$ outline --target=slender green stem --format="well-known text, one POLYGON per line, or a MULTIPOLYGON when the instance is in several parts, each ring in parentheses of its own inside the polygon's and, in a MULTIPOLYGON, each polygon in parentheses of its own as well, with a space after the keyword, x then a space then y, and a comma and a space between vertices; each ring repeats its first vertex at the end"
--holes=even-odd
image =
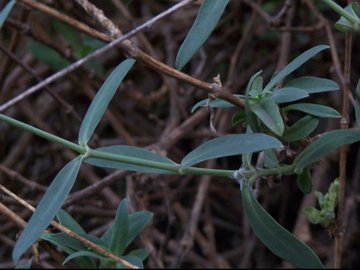
POLYGON ((11 125, 33 133, 43 138, 53 142, 58 143, 68 148, 81 154, 85 154, 86 152, 86 148, 84 147, 68 141, 62 138, 44 131, 14 119, 2 114, 0 114, 0 120, 1 120, 11 125))
POLYGON ((356 17, 351 14, 345 10, 345 9, 340 6, 335 2, 331 0, 321 0, 324 2, 335 11, 335 12, 344 17, 353 24, 359 26, 360 22, 359 18, 356 17))
MULTIPOLYGON (((60 144, 89 158, 89 157, 102 159, 136 165, 166 170, 170 173, 180 174, 203 175, 208 175, 226 177, 232 178, 235 170, 227 170, 191 167, 183 167, 179 164, 175 163, 166 163, 149 160, 133 157, 104 152, 97 150, 91 149, 86 146, 81 146, 49 133, 41 130, 32 126, 11 118, 0 113, 0 120, 14 126, 31 132, 43 138, 60 144)), ((290 165, 286 165, 278 168, 273 168, 267 169, 243 171, 242 174, 245 178, 249 179, 251 176, 254 180, 259 177, 277 174, 284 175, 294 173, 294 166, 290 165)))
POLYGON ((88 157, 97 158, 108 160, 121 162, 136 165, 166 170, 173 173, 180 174, 206 175, 220 176, 231 177, 234 171, 232 170, 227 170, 213 169, 190 167, 182 168, 180 164, 169 164, 161 162, 153 161, 132 157, 104 152, 92 149, 89 149, 87 153, 88 157))
POLYGON ((160 162, 154 161, 138 158, 121 155, 105 152, 92 149, 89 149, 87 153, 88 157, 97 158, 113 161, 121 162, 130 164, 143 166, 153 168, 161 169, 169 171, 177 174, 181 166, 179 164, 173 163, 175 164, 171 164, 160 162))

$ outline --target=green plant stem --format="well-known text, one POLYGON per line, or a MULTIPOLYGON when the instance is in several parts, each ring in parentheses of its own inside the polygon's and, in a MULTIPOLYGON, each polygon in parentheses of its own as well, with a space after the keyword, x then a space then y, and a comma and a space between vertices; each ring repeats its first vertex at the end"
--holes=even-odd
POLYGON ((62 138, 44 131, 22 122, 14 119, 2 114, 0 114, 0 120, 1 120, 11 125, 33 133, 43 138, 53 142, 58 143, 68 148, 81 154, 85 154, 86 152, 86 148, 84 147, 68 141, 62 138))
MULTIPOLYGON (((138 158, 104 152, 88 148, 87 146, 81 146, 49 133, 4 115, 0 113, 0 120, 1 120, 9 124, 33 133, 43 138, 60 144, 87 157, 97 158, 125 163, 166 170, 172 173, 178 174, 207 175, 233 178, 234 170, 227 170, 191 167, 183 167, 178 163, 170 164, 138 158)), ((281 175, 294 174, 294 166, 290 165, 286 165, 276 168, 243 171, 242 174, 245 178, 249 179, 250 177, 254 179, 260 177, 278 174, 281 175)))
POLYGON ((105 159, 106 160, 116 161, 130 164, 139 165, 147 167, 161 169, 166 170, 173 173, 180 174, 208 175, 218 176, 231 177, 234 171, 232 170, 227 170, 213 169, 190 167, 182 168, 180 164, 169 164, 161 162, 153 161, 137 158, 121 155, 114 154, 100 151, 92 149, 89 149, 87 153, 88 157, 105 159))
POLYGON ((295 166, 293 165, 284 165, 282 166, 273 168, 256 170, 255 173, 253 170, 247 171, 242 172, 242 174, 245 178, 249 179, 249 184, 252 185, 259 177, 263 177, 273 175, 290 175, 295 173, 295 166))
POLYGON ((355 17, 340 6, 335 2, 331 0, 321 0, 324 2, 335 11, 335 12, 344 17, 353 24, 359 26, 360 24, 360 20, 356 17, 355 17))

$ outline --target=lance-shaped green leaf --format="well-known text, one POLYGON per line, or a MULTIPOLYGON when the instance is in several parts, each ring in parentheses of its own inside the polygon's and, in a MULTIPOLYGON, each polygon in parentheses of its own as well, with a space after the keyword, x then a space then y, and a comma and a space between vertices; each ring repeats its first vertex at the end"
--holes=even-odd
POLYGON ((89 257, 99 259, 105 259, 107 258, 103 256, 91 251, 81 250, 83 251, 78 251, 71 254, 64 260, 63 264, 65 264, 71 260, 78 258, 85 257, 89 257))
POLYGON ((15 0, 10 0, 12 1, 9 1, 6 5, 0 12, 0 29, 1 29, 6 19, 14 6, 16 2, 15 0))
POLYGON ((109 76, 101 87, 96 95, 93 100, 85 116, 80 128, 79 132, 78 141, 80 145, 86 145, 93 133, 115 93, 120 84, 128 72, 135 62, 135 59, 127 59, 118 65, 109 76))
POLYGON ((298 68, 307 61, 321 51, 330 47, 327 45, 318 45, 306 51, 297 57, 280 71, 274 76, 266 86, 264 89, 265 92, 270 91, 277 83, 283 79, 288 75, 298 68))
POLYGON ((253 74, 248 83, 246 88, 245 97, 245 112, 247 124, 250 126, 252 132, 259 132, 260 130, 258 120, 255 115, 252 111, 251 108, 250 99, 251 99, 250 95, 250 91, 255 80, 259 77, 262 72, 262 70, 261 70, 254 74, 253 74))
POLYGON ((283 146, 280 141, 273 137, 265 134, 255 133, 251 134, 236 134, 228 135, 218 138, 213 139, 204 143, 184 157, 181 163, 182 167, 188 167, 203 161, 216 158, 243 154, 248 153, 256 152, 266 150, 264 149, 282 148, 283 146))
POLYGON ((290 263, 296 268, 324 268, 324 267, 320 260, 312 250, 308 246, 301 242, 272 218, 262 207, 255 198, 248 183, 242 183, 242 200, 246 215, 250 225, 257 236, 266 247, 277 256, 290 263))
POLYGON ((269 129, 277 135, 281 136, 283 134, 284 130, 284 124, 278 105, 274 102, 272 98, 268 97, 260 101, 261 102, 253 103, 251 105, 251 110, 269 129))
POLYGON ((82 156, 79 156, 65 165, 57 175, 40 201, 34 213, 30 219, 15 245, 12 256, 15 265, 24 252, 40 237, 43 232, 49 225, 52 220, 61 207, 69 193, 76 179, 82 160, 82 156))
POLYGON ((359 127, 360 127, 360 80, 359 78, 357 85, 355 95, 356 95, 355 100, 355 112, 356 122, 359 127))
POLYGON ((200 8, 196 18, 190 30, 182 44, 177 54, 175 63, 176 69, 181 70, 206 41, 215 28, 223 13, 228 3, 228 0, 203 0, 200 8))
POLYGON ((285 140, 290 142, 299 140, 305 137, 310 135, 315 129, 319 123, 319 119, 310 115, 306 115, 306 116, 302 118, 295 123, 290 128, 286 129, 282 137, 285 140))
POLYGON ((309 94, 318 93, 322 92, 335 91, 339 90, 339 85, 335 82, 331 80, 323 78, 321 78, 310 76, 304 76, 292 80, 287 83, 286 83, 285 87, 293 87, 301 89, 305 91, 309 94))
POLYGON ((84 250, 88 248, 83 244, 83 243, 76 239, 66 234, 61 232, 62 233, 45 233, 41 235, 41 239, 45 240, 57 246, 69 254, 74 252, 75 251, 84 250))
POLYGON ((32 40, 28 43, 27 47, 31 52, 38 60, 47 65, 51 68, 56 71, 58 71, 65 68, 71 64, 70 61, 69 61, 62 56, 55 50, 39 42, 32 40))
POLYGON ((332 108, 327 106, 317 104, 303 103, 295 103, 297 104, 292 104, 285 107, 284 110, 285 111, 295 110, 304 112, 317 117, 330 118, 340 118, 341 116, 339 112, 332 108))
POLYGON ((129 252, 128 255, 135 256, 139 258, 143 261, 148 257, 149 253, 146 249, 142 249, 142 248, 140 249, 136 249, 129 252))
POLYGON ((327 133, 323 135, 318 139, 306 147, 297 157, 294 161, 295 168, 302 169, 319 160, 326 155, 331 152, 343 145, 350 144, 360 141, 360 130, 339 129, 341 130, 334 130, 327 133))
POLYGON ((127 200, 125 198, 119 205, 117 209, 115 220, 113 225, 112 226, 112 231, 110 239, 110 251, 114 253, 115 255, 119 256, 123 255, 124 250, 127 246, 127 242, 129 230, 129 217, 127 200))
POLYGON ((308 194, 311 193, 312 189, 312 184, 310 172, 309 168, 305 168, 297 177, 297 184, 300 189, 304 194, 308 194))
POLYGON ((338 30, 342 32, 359 32, 360 30, 360 7, 359 3, 353 2, 344 8, 345 11, 349 13, 349 15, 353 17, 356 22, 352 22, 347 19, 343 16, 341 16, 339 20, 336 22, 335 27, 338 30))
MULTIPOLYGON (((143 269, 144 267, 144 266, 141 259, 139 257, 131 255, 127 255, 125 256, 121 256, 121 258, 132 264, 136 266, 140 269, 143 269)), ((117 263, 115 268, 122 269, 127 268, 129 268, 124 265, 120 263, 117 263)))
POLYGON ((283 103, 287 103, 299 100, 305 98, 309 96, 307 92, 301 89, 293 87, 283 87, 285 88, 278 89, 272 92, 271 98, 275 103, 279 104, 283 103))
MULTIPOLYGON (((143 160, 154 161, 162 163, 171 165, 175 165, 177 164, 168 158, 154 153, 150 151, 143 148, 131 146, 123 145, 115 145, 94 149, 97 151, 119 155, 126 157, 135 158, 139 160, 139 164, 143 160)), ((89 157, 84 160, 84 162, 93 165, 101 167, 118 169, 122 169, 150 173, 174 173, 167 170, 154 168, 146 166, 138 165, 122 162, 99 158, 89 157)))
POLYGON ((264 166, 268 168, 274 168, 279 166, 279 161, 277 157, 276 153, 273 149, 269 149, 264 151, 264 166))
POLYGON ((138 211, 140 212, 131 213, 129 216, 129 229, 127 241, 127 246, 133 241, 144 228, 147 223, 152 219, 153 215, 154 214, 148 211, 138 211))
POLYGON ((71 215, 70 215, 65 211, 61 209, 60 209, 57 214, 56 216, 60 224, 64 226, 74 232, 78 234, 83 233, 85 233, 85 231, 81 226, 81 225, 77 223, 75 219, 73 219, 71 215))
MULTIPOLYGON (((191 112, 192 113, 198 109, 198 108, 203 107, 209 106, 215 108, 231 108, 236 107, 235 105, 227 101, 223 100, 219 98, 217 98, 213 100, 207 99, 202 100, 198 102, 192 107, 191 112)), ((233 95, 239 98, 243 98, 245 96, 241 95, 233 95)))

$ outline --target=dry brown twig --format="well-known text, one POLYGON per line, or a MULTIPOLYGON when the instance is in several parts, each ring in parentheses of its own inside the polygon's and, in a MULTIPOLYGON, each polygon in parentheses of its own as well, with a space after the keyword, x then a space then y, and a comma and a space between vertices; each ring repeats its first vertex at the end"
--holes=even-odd
MULTIPOLYGON (((232 95, 229 91, 224 88, 220 88, 214 87, 213 83, 208 83, 201 81, 171 67, 155 59, 138 48, 131 46, 127 40, 138 33, 152 26, 154 23, 180 9, 186 5, 190 4, 194 0, 184 0, 154 17, 150 20, 137 27, 109 43, 105 46, 99 49, 85 57, 77 61, 66 68, 56 73, 34 86, 26 90, 21 94, 5 103, 0 106, 0 113, 25 98, 37 92, 47 85, 71 72, 91 60, 116 46, 120 46, 126 55, 133 58, 155 70, 163 74, 170 76, 179 80, 184 81, 220 98, 241 107, 243 106, 243 102, 239 99, 232 95)), ((73 19, 43 4, 30 0, 21 0, 23 3, 47 13, 71 25, 79 30, 103 40, 109 41, 111 37, 109 37, 94 30, 84 24, 73 19)), ((111 26, 110 30, 114 33, 114 27, 111 26)), ((103 17, 101 17, 100 21, 103 21, 103 17)), ((118 34, 122 32, 117 32, 118 34)))

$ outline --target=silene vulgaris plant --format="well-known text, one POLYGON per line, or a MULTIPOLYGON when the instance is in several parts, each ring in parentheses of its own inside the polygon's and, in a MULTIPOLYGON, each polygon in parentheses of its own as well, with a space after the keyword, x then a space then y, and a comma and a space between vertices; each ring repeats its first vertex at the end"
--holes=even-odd
MULTIPOLYGON (((61 233, 43 233, 55 216, 61 224, 89 240, 138 267, 142 267, 148 253, 143 249, 125 252, 128 246, 151 218, 152 214, 146 211, 128 214, 126 199, 120 203, 113 225, 99 238, 87 234, 77 222, 61 208, 73 186, 82 163, 109 168, 131 170, 145 173, 209 175, 226 178, 239 184, 244 211, 254 232, 264 245, 274 254, 298 268, 324 268, 322 262, 312 250, 274 220, 258 202, 254 196, 252 187, 259 179, 274 176, 294 175, 300 189, 305 193, 311 192, 311 177, 309 168, 327 154, 345 144, 350 144, 360 140, 360 131, 347 129, 333 130, 322 135, 312 143, 307 138, 316 129, 320 118, 337 118, 341 116, 337 111, 327 106, 304 102, 307 97, 319 93, 338 90, 339 86, 331 80, 310 76, 287 79, 289 75, 314 56, 328 48, 328 45, 318 45, 302 53, 281 70, 276 72, 266 84, 259 71, 251 77, 244 92, 234 96, 242 101, 244 106, 233 115, 233 125, 242 124, 245 130, 244 134, 232 134, 207 141, 186 155, 180 163, 142 148, 124 145, 115 145, 93 149, 89 147, 88 143, 118 87, 128 72, 135 65, 135 60, 130 58, 119 64, 108 77, 95 96, 80 126, 77 143, 74 143, 4 115, 0 113, 0 120, 14 126, 34 133, 46 139, 60 144, 78 153, 77 157, 66 164, 59 172, 38 204, 36 209, 16 243, 12 254, 14 263, 18 263, 22 255, 39 239, 47 240, 59 247, 69 255, 65 261, 74 260, 83 268, 121 268, 125 266, 86 247, 79 241, 61 233), (197 167, 193 166, 205 160, 240 155, 243 161, 235 169, 226 170, 197 167), (289 148, 296 149, 297 154, 289 161, 278 160, 278 152, 289 148), (294 111, 302 112, 304 116, 290 127, 285 119, 294 111), (263 152, 264 160, 262 167, 253 165, 253 155, 263 152), (303 140, 307 141, 307 146, 303 147, 303 140), (280 82, 284 82, 280 88, 280 82)), ((213 31, 227 4, 228 0, 203 0, 193 25, 180 48, 175 63, 176 69, 182 69, 213 31)), ((317 195, 322 202, 321 210, 312 209, 306 210, 314 222, 324 223, 328 221, 319 217, 324 211, 333 211, 337 198, 317 195)), ((236 106, 226 101, 218 98, 208 98, 193 105, 192 112, 202 107, 229 108, 236 106)), ((10 11, 11 7, 6 9, 6 16, 10 11)), ((2 22, 6 17, 2 12, 2 22)), ((12 7, 16 1, 11 1, 12 7)))
MULTIPOLYGON (((260 71, 250 78, 244 95, 235 95, 244 101, 244 109, 236 113, 233 118, 233 124, 242 123, 246 128, 246 133, 228 135, 207 141, 186 155, 180 163, 142 148, 124 145, 116 145, 92 149, 87 144, 123 78, 134 64, 136 60, 128 59, 119 64, 108 77, 93 100, 80 127, 77 144, 63 139, 1 114, 1 120, 17 127, 27 130, 79 153, 78 157, 67 163, 57 175, 40 201, 35 211, 18 240, 13 251, 13 259, 16 263, 27 249, 37 240, 41 238, 57 244, 55 236, 49 236, 42 234, 55 216, 70 218, 60 209, 73 186, 82 163, 109 168, 124 169, 148 173, 169 174, 188 174, 221 176, 233 179, 239 183, 244 209, 252 228, 261 241, 276 255, 297 267, 323 267, 322 263, 313 251, 280 225, 262 208, 253 195, 252 187, 258 179, 273 175, 302 175, 304 170, 328 153, 344 144, 349 144, 360 140, 360 130, 334 130, 327 133, 305 147, 296 157, 291 164, 280 163, 275 152, 284 148, 284 144, 295 143, 307 137, 316 127, 320 117, 339 118, 340 114, 332 108, 322 105, 298 102, 312 94, 338 90, 338 85, 331 80, 309 76, 296 78, 285 83, 284 87, 276 88, 277 83, 318 53, 329 47, 325 45, 319 45, 304 52, 272 77, 264 87, 260 71), (198 163, 206 160, 242 154, 242 162, 238 169, 227 170, 193 167, 198 163), (303 112, 305 116, 288 128, 283 118, 294 110, 303 112), (252 165, 252 154, 264 151, 265 158, 264 166, 260 168, 252 165)), ((202 106, 227 108, 235 106, 221 99, 208 99, 198 103, 193 107, 193 111, 202 106)), ((80 247, 76 249, 65 246, 64 250, 71 254, 70 259, 86 256, 96 256, 104 260, 104 258, 80 247)), ((311 191, 311 178, 300 177, 299 186, 305 192, 311 191)), ((109 232, 101 239, 94 240, 114 252, 109 241, 111 232, 109 232)), ((141 262, 145 257, 142 252, 139 256, 130 254, 141 268, 141 262)), ((149 213, 144 213, 142 228, 150 218, 149 213)), ((117 212, 127 213, 126 205, 122 204, 117 212)), ((122 257, 124 249, 131 241, 127 240, 118 254, 122 257)), ((85 233, 77 225, 75 231, 85 233)), ((130 227, 123 231, 132 231, 130 227)))

